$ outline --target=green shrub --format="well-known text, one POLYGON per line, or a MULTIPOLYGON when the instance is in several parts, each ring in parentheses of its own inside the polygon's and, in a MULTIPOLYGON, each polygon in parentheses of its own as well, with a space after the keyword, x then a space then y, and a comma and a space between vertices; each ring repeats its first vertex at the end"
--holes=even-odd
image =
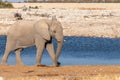
POLYGON ((11 3, 5 2, 0 2, 0 8, 13 8, 13 5, 11 3))
POLYGON ((34 9, 38 9, 38 6, 35 6, 34 9))
POLYGON ((31 9, 39 9, 39 7, 37 6, 34 7, 30 6, 28 7, 31 9))

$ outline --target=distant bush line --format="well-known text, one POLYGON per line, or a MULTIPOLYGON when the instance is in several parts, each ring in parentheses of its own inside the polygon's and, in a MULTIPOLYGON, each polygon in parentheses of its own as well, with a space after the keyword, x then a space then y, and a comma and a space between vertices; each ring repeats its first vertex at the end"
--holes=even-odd
POLYGON ((24 0, 24 2, 40 2, 43 3, 41 2, 45 3, 43 2, 48 3, 120 3, 120 0, 24 0))
POLYGON ((7 2, 0 2, 0 8, 13 8, 13 5, 11 3, 7 2))

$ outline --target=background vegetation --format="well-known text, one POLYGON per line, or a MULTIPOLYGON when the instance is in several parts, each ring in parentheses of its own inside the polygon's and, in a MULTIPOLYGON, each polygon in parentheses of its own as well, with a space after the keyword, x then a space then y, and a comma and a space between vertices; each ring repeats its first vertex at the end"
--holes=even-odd
POLYGON ((120 0, 23 0, 26 2, 63 2, 68 3, 66 2, 73 3, 71 2, 78 3, 119 3, 120 1, 120 0))
POLYGON ((13 5, 12 4, 8 2, 4 2, 0 1, 0 8, 13 8, 13 5))

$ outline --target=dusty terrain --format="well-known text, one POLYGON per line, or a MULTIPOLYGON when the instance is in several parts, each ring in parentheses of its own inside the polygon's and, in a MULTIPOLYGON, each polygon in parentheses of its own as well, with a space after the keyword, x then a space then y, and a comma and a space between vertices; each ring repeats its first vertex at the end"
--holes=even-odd
POLYGON ((44 80, 119 80, 120 78, 120 66, 69 66, 55 67, 51 67, 43 66, 45 67, 30 66, 24 67, 26 66, 0 66, 0 76, 4 77, 5 80, 41 80, 39 79, 44 80))
POLYGON ((120 37, 120 5, 119 3, 115 3, 107 4, 108 3, 102 4, 103 3, 98 4, 90 3, 92 4, 82 3, 84 4, 76 3, 40 3, 42 4, 38 3, 37 4, 33 3, 28 4, 26 3, 15 3, 13 4, 15 8, 16 9, 0 9, 0 34, 3 35, 7 34, 8 29, 12 26, 10 25, 15 23, 13 22, 17 22, 16 21, 13 14, 17 12, 22 14, 24 20, 37 20, 47 18, 47 19, 51 19, 51 17, 55 15, 57 18, 57 20, 61 22, 63 26, 64 30, 64 35, 67 36, 82 36, 107 37, 120 37), (27 11, 23 11, 22 8, 25 4, 26 7, 34 7, 36 6, 40 9, 31 9, 27 11))

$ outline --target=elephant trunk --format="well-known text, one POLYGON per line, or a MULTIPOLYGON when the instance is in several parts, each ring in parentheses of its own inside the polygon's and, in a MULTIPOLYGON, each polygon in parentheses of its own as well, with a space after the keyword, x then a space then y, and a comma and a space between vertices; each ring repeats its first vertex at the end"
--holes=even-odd
POLYGON ((58 59, 60 55, 63 43, 63 38, 60 42, 59 40, 58 43, 56 53, 56 59, 58 62, 58 59))

